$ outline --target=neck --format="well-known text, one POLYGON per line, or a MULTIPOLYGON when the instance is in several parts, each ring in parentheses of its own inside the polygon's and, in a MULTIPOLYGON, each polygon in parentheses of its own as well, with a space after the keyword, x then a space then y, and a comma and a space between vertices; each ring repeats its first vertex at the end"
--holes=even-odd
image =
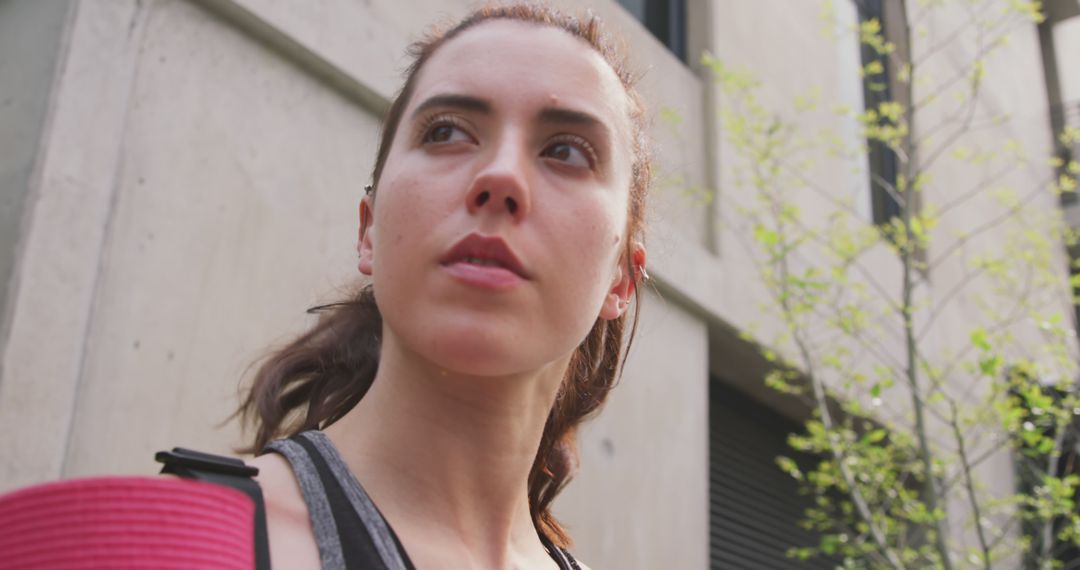
POLYGON ((527 483, 547 417, 568 362, 568 358, 533 372, 499 377, 468 376, 441 369, 405 349, 386 331, 378 372, 370 390, 353 410, 326 430, 348 464, 394 527, 411 529, 428 544, 445 543, 466 548, 465 554, 483 566, 510 567, 514 559, 535 555, 539 541, 529 510, 527 483))

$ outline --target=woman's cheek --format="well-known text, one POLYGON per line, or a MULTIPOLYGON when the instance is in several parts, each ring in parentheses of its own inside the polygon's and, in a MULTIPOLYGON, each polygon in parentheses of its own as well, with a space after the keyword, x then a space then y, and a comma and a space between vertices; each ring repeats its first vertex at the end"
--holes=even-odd
MULTIPOLYGON (((413 177, 397 177, 385 186, 385 194, 379 197, 376 208, 382 207, 382 212, 376 211, 376 222, 383 222, 382 228, 393 228, 391 242, 387 245, 396 250, 404 246, 406 238, 410 243, 426 233, 423 228, 430 229, 438 195, 434 192, 425 192, 421 181, 413 177), (378 218, 379 214, 383 214, 382 220, 378 218)), ((445 211, 441 217, 447 216, 445 211)))
POLYGON ((569 240, 563 242, 559 265, 561 271, 567 272, 564 282, 571 284, 572 289, 566 292, 565 306, 574 308, 582 322, 578 326, 585 326, 587 331, 598 316, 601 305, 612 284, 617 254, 621 240, 621 232, 616 229, 617 223, 606 208, 582 208, 561 225, 560 234, 569 240))
POLYGON ((428 254, 424 251, 422 239, 426 233, 418 230, 430 216, 429 205, 416 199, 418 187, 412 180, 399 177, 386 180, 381 193, 376 200, 375 213, 376 217, 377 239, 375 244, 373 277, 378 295, 388 302, 408 292, 418 281, 418 273, 424 269, 424 259, 428 254))

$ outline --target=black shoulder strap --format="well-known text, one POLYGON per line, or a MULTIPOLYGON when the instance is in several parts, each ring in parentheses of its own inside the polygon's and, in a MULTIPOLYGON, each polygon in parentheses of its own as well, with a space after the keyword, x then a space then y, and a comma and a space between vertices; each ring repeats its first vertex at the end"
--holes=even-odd
MULTIPOLYGON (((330 508, 330 513, 336 527, 340 540, 342 555, 347 569, 395 569, 416 570, 396 534, 375 506, 374 514, 384 526, 381 527, 393 541, 393 547, 402 560, 400 566, 384 556, 376 544, 377 537, 383 540, 384 536, 370 520, 365 520, 361 515, 358 507, 347 493, 341 480, 335 475, 328 458, 315 442, 302 434, 297 434, 286 440, 298 445, 308 457, 320 481, 330 508)), ((366 497, 366 493, 360 486, 357 490, 366 497)))
POLYGON ((543 533, 539 533, 540 540, 549 554, 556 562, 561 570, 581 570, 580 566, 574 557, 565 549, 557 546, 543 533))
POLYGON ((255 562, 257 570, 270 570, 270 563, 266 522, 265 504, 260 486, 251 478, 259 473, 258 469, 245 464, 242 460, 195 451, 177 447, 170 451, 160 451, 155 456, 155 460, 164 464, 161 473, 228 486, 241 491, 251 498, 255 506, 254 534, 255 562))

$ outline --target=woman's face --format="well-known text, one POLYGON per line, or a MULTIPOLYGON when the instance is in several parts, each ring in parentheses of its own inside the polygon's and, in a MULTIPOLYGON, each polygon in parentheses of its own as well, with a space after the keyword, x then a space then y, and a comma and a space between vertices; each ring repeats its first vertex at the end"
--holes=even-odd
POLYGON ((498 19, 475 26, 441 46, 421 69, 379 180, 372 224, 360 242, 361 271, 373 277, 377 302, 393 341, 444 369, 463 374, 498 375, 521 373, 564 362, 598 319, 619 316, 633 284, 622 268, 632 157, 628 98, 615 72, 589 45, 563 30, 498 19))

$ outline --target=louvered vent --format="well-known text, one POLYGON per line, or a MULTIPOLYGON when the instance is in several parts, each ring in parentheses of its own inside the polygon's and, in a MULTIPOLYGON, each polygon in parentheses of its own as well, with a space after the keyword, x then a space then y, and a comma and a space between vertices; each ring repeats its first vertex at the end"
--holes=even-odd
POLYGON ((817 536, 797 526, 804 510, 811 502, 810 497, 798 493, 797 483, 776 466, 775 458, 780 455, 793 456, 785 441, 788 434, 798 430, 798 425, 725 386, 721 380, 713 379, 710 386, 710 534, 711 568, 715 570, 815 569, 833 569, 837 562, 824 559, 814 559, 804 562, 789 558, 785 554, 789 548, 817 544, 817 536))

